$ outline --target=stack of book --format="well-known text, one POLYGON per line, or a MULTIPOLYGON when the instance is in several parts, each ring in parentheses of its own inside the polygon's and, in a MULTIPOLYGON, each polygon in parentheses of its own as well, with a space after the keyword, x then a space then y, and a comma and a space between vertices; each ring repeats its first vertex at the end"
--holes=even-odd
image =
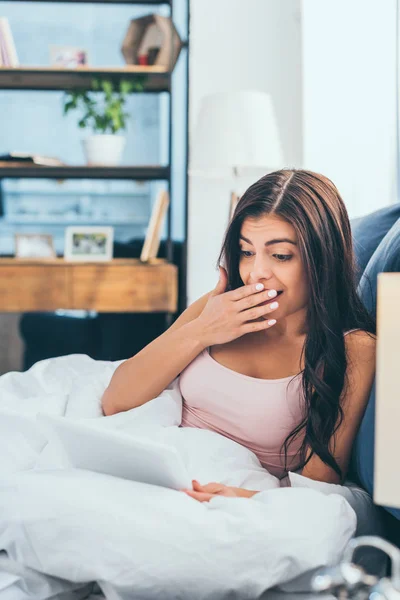
POLYGON ((18 67, 19 63, 15 45, 10 26, 8 19, 5 17, 0 17, 0 67, 18 67))
POLYGON ((59 166, 63 166, 66 164, 57 158, 45 156, 35 154, 31 154, 18 152, 11 152, 0 156, 0 166, 2 162, 12 166, 30 165, 47 166, 55 167, 59 166))

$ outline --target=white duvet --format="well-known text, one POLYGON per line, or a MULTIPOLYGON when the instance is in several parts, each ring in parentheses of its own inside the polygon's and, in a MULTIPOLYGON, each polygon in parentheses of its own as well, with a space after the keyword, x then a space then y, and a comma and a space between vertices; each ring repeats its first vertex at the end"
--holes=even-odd
POLYGON ((86 598, 97 590, 110 600, 237 598, 257 598, 273 586, 299 581, 316 568, 337 562, 358 525, 358 533, 374 533, 374 511, 369 496, 358 488, 320 484, 291 473, 292 488, 280 488, 277 480, 261 467, 257 458, 245 448, 212 432, 180 427, 181 399, 176 381, 157 398, 142 407, 107 418, 102 417, 100 398, 118 363, 95 361, 82 354, 42 361, 25 374, 11 373, 0 377, 0 600, 50 599, 67 600, 86 598), (199 503, 180 492, 83 470, 61 467, 58 456, 36 418, 37 413, 60 415, 73 419, 92 419, 95 426, 135 435, 147 435, 175 446, 182 456, 190 475, 204 483, 214 480, 262 491, 251 499, 215 498, 209 503, 199 503))

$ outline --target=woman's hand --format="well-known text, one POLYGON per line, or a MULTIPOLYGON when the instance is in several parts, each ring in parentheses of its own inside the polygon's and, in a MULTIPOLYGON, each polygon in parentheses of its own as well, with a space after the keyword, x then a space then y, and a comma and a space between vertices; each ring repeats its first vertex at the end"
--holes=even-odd
POLYGON ((263 285, 259 283, 244 286, 225 293, 228 281, 227 274, 224 268, 220 266, 220 277, 216 287, 209 296, 206 306, 196 320, 204 342, 204 347, 227 343, 245 334, 269 328, 277 322, 273 319, 269 320, 265 316, 277 309, 279 304, 275 302, 260 306, 260 304, 277 296, 277 290, 264 290, 263 285))
POLYGON ((250 498, 258 492, 227 486, 223 484, 214 482, 203 486, 195 480, 192 480, 193 490, 185 489, 184 492, 191 497, 201 502, 207 502, 217 496, 250 498))

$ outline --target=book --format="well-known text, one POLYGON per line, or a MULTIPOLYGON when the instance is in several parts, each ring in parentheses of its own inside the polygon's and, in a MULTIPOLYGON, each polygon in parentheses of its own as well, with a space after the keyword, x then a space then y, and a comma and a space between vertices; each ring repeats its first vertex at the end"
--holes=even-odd
POLYGON ((169 204, 169 194, 166 190, 160 192, 152 211, 151 217, 142 249, 140 259, 142 262, 146 262, 151 259, 156 258, 160 243, 160 238, 161 230, 169 204))
POLYGON ((19 67, 19 62, 18 57, 11 29, 8 19, 5 17, 0 17, 0 50, 1 60, 0 64, 4 67, 19 67))
POLYGON ((5 41, 1 34, 0 35, 0 67, 8 66, 7 65, 7 54, 6 50, 5 41))
POLYGON ((23 153, 19 152, 11 152, 0 156, 0 162, 21 163, 42 166, 64 166, 65 163, 58 159, 59 158, 45 156, 36 154, 23 153))

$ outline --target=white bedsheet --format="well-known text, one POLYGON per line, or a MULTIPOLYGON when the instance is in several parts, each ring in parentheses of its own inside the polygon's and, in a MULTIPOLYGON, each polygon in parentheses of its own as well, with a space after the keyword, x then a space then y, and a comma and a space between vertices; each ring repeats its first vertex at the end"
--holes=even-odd
POLYGON ((367 495, 360 490, 322 484, 321 488, 299 476, 293 476, 292 488, 280 488, 276 479, 262 469, 257 458, 245 448, 213 432, 179 428, 181 417, 181 399, 176 382, 158 398, 137 409, 102 419, 100 397, 118 363, 94 361, 82 354, 42 361, 25 374, 11 373, 0 377, 0 552, 0 600, 49 599, 66 600, 84 597, 89 583, 96 582, 109 600, 161 598, 258 598, 265 590, 296 578, 318 567, 337 562, 349 540, 356 530, 358 507, 371 519, 373 509, 367 495), (176 446, 184 459, 191 476, 205 482, 214 480, 262 491, 251 499, 214 498, 209 504, 198 503, 183 493, 77 469, 60 469, 59 458, 36 421, 37 413, 54 414, 76 419, 91 419, 94 425, 128 433, 154 436, 176 446), (7 565, 18 565, 19 573, 7 572, 7 565))

